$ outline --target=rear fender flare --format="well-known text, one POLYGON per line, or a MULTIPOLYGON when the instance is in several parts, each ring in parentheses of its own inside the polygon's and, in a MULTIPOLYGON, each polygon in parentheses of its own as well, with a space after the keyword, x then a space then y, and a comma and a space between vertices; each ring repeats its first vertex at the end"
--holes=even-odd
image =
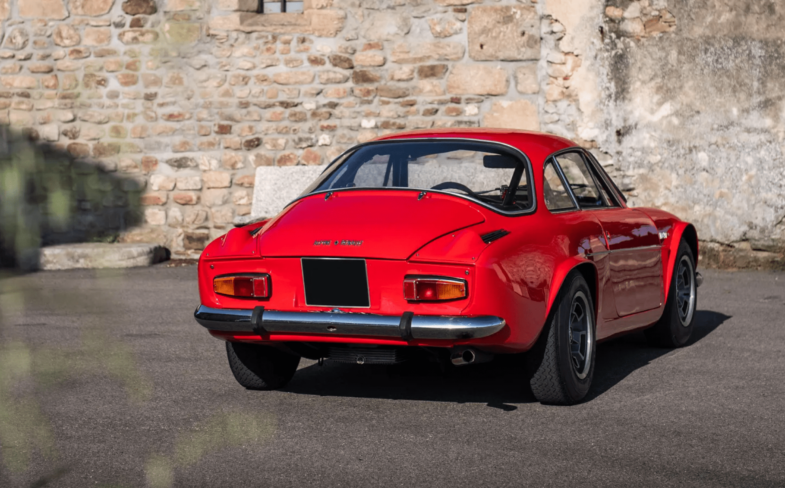
POLYGON ((579 272, 587 278, 587 273, 583 273, 584 270, 591 273, 593 280, 587 279, 587 283, 592 291, 592 297, 594 304, 595 323, 597 323, 599 309, 598 304, 601 303, 601 288, 598 282, 598 274, 595 263, 581 256, 573 256, 561 262, 556 268, 552 277, 546 312, 546 320, 550 315, 552 308, 564 282, 571 272, 579 272))
POLYGON ((698 259, 698 247, 697 232, 692 224, 685 222, 675 222, 671 233, 664 244, 668 251, 667 263, 663 272, 664 303, 667 303, 668 296, 670 289, 670 285, 673 274, 679 247, 682 239, 686 239, 687 243, 692 249, 694 256, 696 268, 698 259))

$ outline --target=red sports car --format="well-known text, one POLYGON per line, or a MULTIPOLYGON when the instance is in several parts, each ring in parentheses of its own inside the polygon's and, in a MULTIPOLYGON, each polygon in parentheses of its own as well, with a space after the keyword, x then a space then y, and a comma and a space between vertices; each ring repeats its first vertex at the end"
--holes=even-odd
POLYGON ((504 130, 449 129, 399 133, 351 148, 332 163, 305 192, 274 218, 232 230, 208 245, 201 257, 198 270, 201 303, 194 318, 215 337, 225 340, 230 367, 240 385, 250 389, 277 389, 292 379, 301 357, 367 364, 391 364, 423 356, 460 366, 487 361, 500 354, 526 353, 531 390, 541 403, 574 404, 586 395, 592 381, 597 342, 641 328, 654 343, 668 347, 684 346, 692 332, 700 276, 696 271, 698 241, 695 228, 670 213, 650 208, 629 208, 622 193, 590 153, 565 138, 539 133, 504 130))

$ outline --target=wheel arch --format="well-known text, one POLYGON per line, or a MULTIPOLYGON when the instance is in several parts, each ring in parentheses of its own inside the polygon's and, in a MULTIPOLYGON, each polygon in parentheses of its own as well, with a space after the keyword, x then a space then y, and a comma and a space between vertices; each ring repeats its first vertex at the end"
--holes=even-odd
POLYGON ((599 277, 595 263, 576 256, 563 262, 556 269, 551 284, 551 291, 548 298, 548 305, 546 311, 546 317, 549 317, 555 301, 568 277, 574 273, 579 273, 586 280, 594 306, 595 324, 599 315, 600 292, 601 288, 598 281, 599 277))
POLYGON ((695 264, 695 269, 697 270, 699 246, 698 238, 696 229, 692 224, 684 222, 678 222, 675 226, 667 244, 669 250, 667 264, 664 270, 663 275, 664 303, 667 302, 670 290, 670 285, 673 274, 679 247, 683 239, 690 248, 692 252, 695 264))
POLYGON ((699 245, 698 241, 697 232, 695 228, 692 224, 686 224, 683 228, 682 233, 682 237, 685 241, 690 247, 695 261, 696 269, 697 265, 699 253, 699 245))

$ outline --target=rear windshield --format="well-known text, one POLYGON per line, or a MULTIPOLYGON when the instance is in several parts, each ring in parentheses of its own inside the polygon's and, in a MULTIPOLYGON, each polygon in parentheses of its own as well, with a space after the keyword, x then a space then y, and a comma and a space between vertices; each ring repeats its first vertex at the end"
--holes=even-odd
POLYGON ((501 210, 525 210, 531 207, 528 169, 523 159, 504 146, 491 143, 465 141, 389 141, 360 147, 329 167, 314 184, 306 190, 305 194, 322 191, 358 188, 405 188, 453 193, 501 210))

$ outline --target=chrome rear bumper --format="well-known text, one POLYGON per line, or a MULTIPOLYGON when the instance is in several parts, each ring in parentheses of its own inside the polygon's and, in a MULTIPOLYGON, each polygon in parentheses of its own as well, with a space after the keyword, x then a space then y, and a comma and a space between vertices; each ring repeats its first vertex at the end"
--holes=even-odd
POLYGON ((230 309, 215 309, 200 305, 193 315, 199 324, 211 330, 264 333, 322 334, 333 335, 357 335, 404 339, 439 339, 456 340, 487 337, 499 331, 506 325, 504 319, 494 316, 467 317, 459 316, 434 316, 414 315, 408 312, 401 316, 392 316, 334 311, 330 312, 284 312, 269 310, 259 306, 252 310, 230 309))

